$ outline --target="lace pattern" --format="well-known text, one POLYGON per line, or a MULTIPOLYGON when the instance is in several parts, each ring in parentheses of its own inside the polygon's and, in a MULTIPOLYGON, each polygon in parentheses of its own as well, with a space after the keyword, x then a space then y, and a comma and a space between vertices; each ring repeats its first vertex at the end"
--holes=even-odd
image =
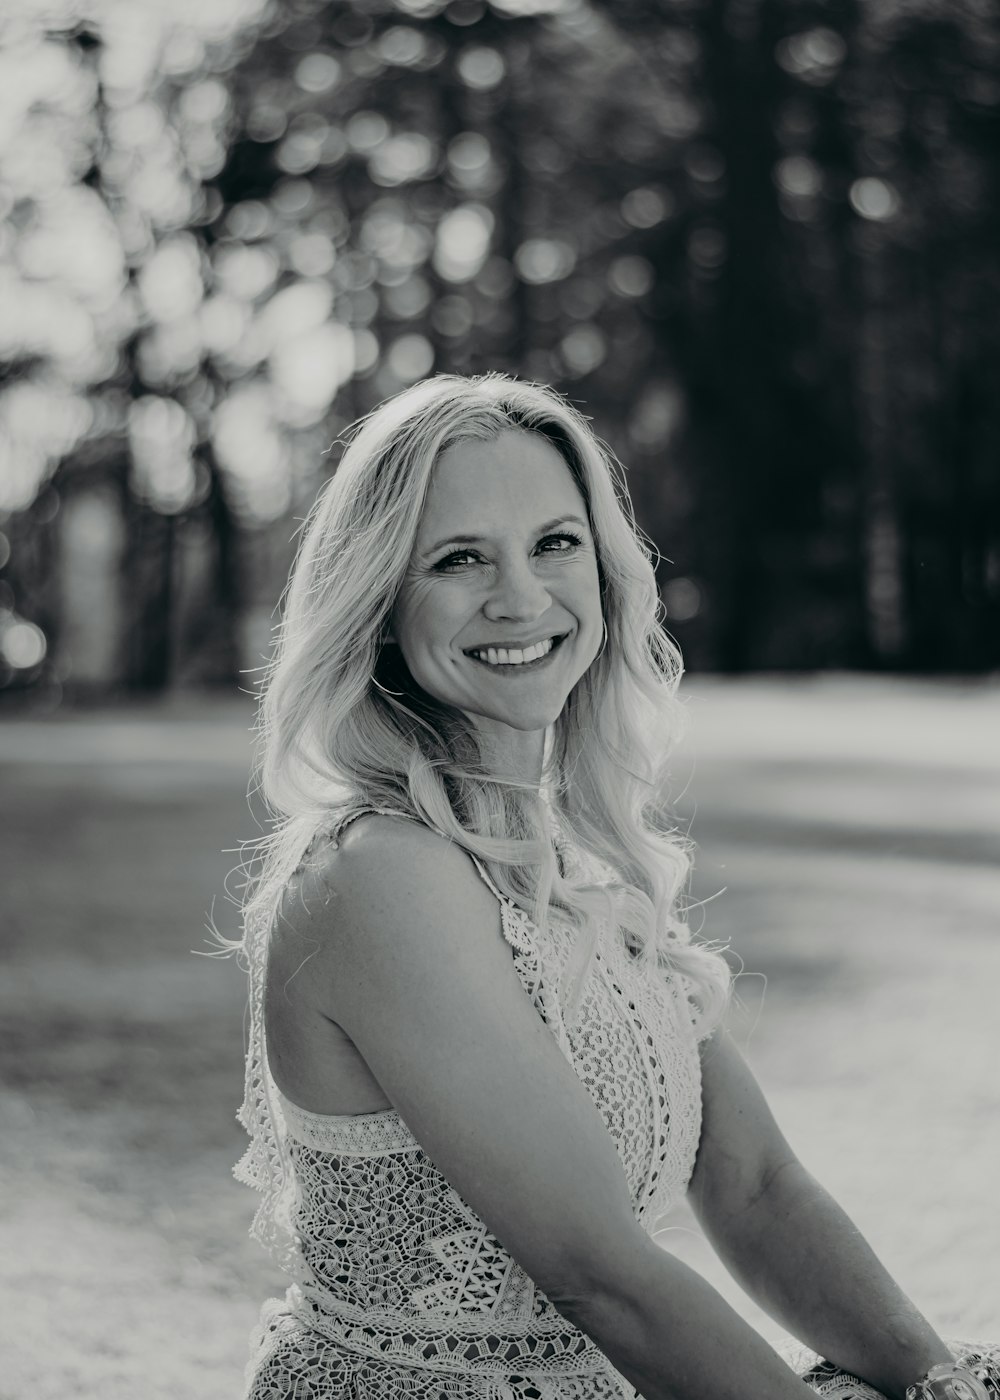
POLYGON ((287 1137, 304 1146, 321 1153, 354 1157, 380 1157, 395 1153, 412 1151, 418 1148, 417 1142, 400 1117, 391 1109, 356 1115, 323 1115, 304 1110, 284 1097, 279 1090, 276 1094, 281 1104, 287 1137))
MULTIPOLYGON (((794 1343, 779 1349, 783 1358, 817 1394, 827 1400, 885 1400, 884 1396, 871 1385, 801 1345, 794 1343)), ((956 1340, 950 1340, 948 1345, 955 1359, 975 1373, 984 1383, 993 1400, 1000 1400, 1000 1345, 956 1340)))
MULTIPOLYGON (((266 1303, 248 1371, 250 1400, 324 1400, 461 1397, 468 1400, 634 1400, 636 1393, 592 1342, 558 1313, 424 1153, 394 1110, 351 1117, 311 1114, 281 1096, 267 1069, 262 1003, 267 938, 249 948, 250 1032, 242 1121, 252 1139, 236 1175, 264 1193, 251 1231, 294 1281, 285 1300, 266 1303)), ((501 894, 477 860, 478 871, 500 901, 503 931, 523 987, 598 1108, 621 1159, 637 1217, 649 1231, 687 1187, 700 1134, 700 1077, 695 1034, 683 990, 663 977, 634 965, 621 937, 605 921, 574 1017, 566 1017, 559 992, 572 948, 573 930, 554 919, 542 937, 526 913, 501 894)), ((565 867, 592 879, 601 872, 556 835, 565 867)))

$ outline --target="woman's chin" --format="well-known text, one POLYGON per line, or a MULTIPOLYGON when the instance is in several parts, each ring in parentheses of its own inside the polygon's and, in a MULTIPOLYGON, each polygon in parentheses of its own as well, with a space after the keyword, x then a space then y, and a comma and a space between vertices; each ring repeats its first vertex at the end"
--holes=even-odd
POLYGON ((519 705, 499 706, 478 716, 479 721, 499 723, 518 732, 533 733, 546 729, 557 720, 562 711, 565 701, 559 704, 524 703, 519 705))

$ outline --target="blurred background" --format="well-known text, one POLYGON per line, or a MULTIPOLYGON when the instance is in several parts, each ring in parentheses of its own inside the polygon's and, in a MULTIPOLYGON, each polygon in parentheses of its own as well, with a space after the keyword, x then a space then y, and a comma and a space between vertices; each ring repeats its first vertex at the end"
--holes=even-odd
POLYGON ((983 3, 828 0, 666 0, 659 4, 590 0, 205 0, 180 4, 5 0, 0 75, 0 524, 4 532, 0 682, 52 705, 63 695, 233 681, 264 652, 295 526, 338 457, 330 448, 345 425, 409 382, 434 372, 503 369, 556 384, 578 401, 627 464, 638 513, 665 558, 660 575, 668 615, 693 670, 832 668, 984 673, 1000 662, 1000 16, 983 3))
MULTIPOLYGON (((241 1148, 242 986, 235 968, 202 961, 207 920, 237 931, 239 841, 260 833, 261 813, 246 803, 252 699, 300 523, 357 416, 419 377, 496 368, 552 383, 571 396, 624 462, 639 521, 656 545, 668 625, 686 653, 692 744, 679 776, 681 811, 701 849, 695 886, 708 936, 729 940, 744 965, 736 1027, 790 1137, 942 1329, 1000 1337, 996 984, 1000 833, 1000 12, 973 0, 0 0, 0 921, 0 1159, 9 1188, 0 1202, 0 1399, 233 1397, 258 1302, 281 1284, 246 1234, 254 1200, 228 1173, 241 1148)), ((682 1209, 668 1239, 772 1337, 777 1330, 730 1289, 682 1209)))

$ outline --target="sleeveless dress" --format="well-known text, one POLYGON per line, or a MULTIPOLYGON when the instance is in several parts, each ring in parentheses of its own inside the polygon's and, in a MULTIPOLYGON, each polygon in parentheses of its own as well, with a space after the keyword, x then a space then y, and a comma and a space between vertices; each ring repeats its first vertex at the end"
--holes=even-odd
MULTIPOLYGON (((250 1018, 246 1095, 240 1118, 252 1139, 235 1175, 264 1193, 251 1233, 265 1245, 293 1281, 284 1298, 267 1300, 252 1339, 245 1400, 637 1400, 638 1393, 589 1337, 563 1318, 435 1166, 394 1109, 351 1116, 315 1114, 283 1097, 268 1071, 262 1018, 266 939, 248 951, 250 1018)), ((553 918, 544 937, 523 911, 495 887, 482 864, 474 863, 500 903, 502 929, 523 987, 598 1108, 621 1159, 637 1220, 650 1232, 685 1192, 694 1166, 702 1120, 697 1013, 680 978, 637 969, 619 934, 604 923, 572 1024, 556 993, 570 953, 572 929, 553 918)), ((879 1400, 874 1390, 803 1350, 795 1366, 821 1393, 845 1400, 879 1400)), ((566 873, 609 881, 614 873, 564 841, 557 830, 557 850, 566 873)), ((336 842, 347 823, 373 807, 347 815, 331 835, 336 842)))

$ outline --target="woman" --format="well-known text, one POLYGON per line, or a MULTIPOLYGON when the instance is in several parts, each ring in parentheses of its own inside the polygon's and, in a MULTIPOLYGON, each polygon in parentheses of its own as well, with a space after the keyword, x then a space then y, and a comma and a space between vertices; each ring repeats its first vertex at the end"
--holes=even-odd
POLYGON ((654 573, 614 464, 580 416, 552 391, 493 375, 433 378, 398 395, 364 421, 308 522, 289 586, 282 634, 263 699, 263 790, 280 818, 246 914, 252 1017, 243 1121, 253 1141, 237 1173, 265 1193, 253 1230, 295 1280, 285 1301, 266 1304, 248 1386, 251 1399, 587 1400, 640 1395, 651 1400, 792 1400, 812 1394, 982 1400, 995 1393, 996 1349, 949 1349, 892 1282, 844 1214, 797 1162, 722 1025, 730 975, 720 954, 693 942, 677 911, 688 855, 664 816, 666 758, 678 725, 679 656, 661 627, 654 573), (657 1221, 686 1189, 710 1239, 745 1289, 809 1347, 795 1372, 701 1279, 650 1239, 657 1221))

